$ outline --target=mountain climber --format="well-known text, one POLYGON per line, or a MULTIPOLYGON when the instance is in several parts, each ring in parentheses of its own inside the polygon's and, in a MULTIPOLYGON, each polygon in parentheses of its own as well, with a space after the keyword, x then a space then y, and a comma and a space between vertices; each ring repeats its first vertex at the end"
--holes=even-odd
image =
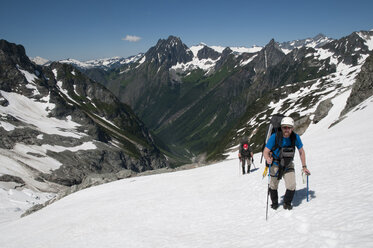
MULTIPOLYGON (((276 210, 279 206, 278 201, 278 189, 279 181, 283 176, 285 183, 286 190, 284 198, 283 208, 289 210, 293 209, 291 203, 295 193, 296 185, 294 167, 293 159, 295 154, 295 147, 297 147, 300 157, 302 165, 302 172, 307 175, 311 174, 306 165, 306 157, 302 142, 299 135, 294 132, 294 120, 290 117, 284 117, 281 121, 281 131, 278 132, 271 135, 264 149, 263 154, 268 165, 270 165, 270 175, 269 192, 272 202, 271 207, 276 210)), ((263 176, 267 176, 268 167, 266 167, 263 176)))
POLYGON ((242 141, 240 145, 239 150, 238 156, 242 164, 242 170, 244 175, 245 173, 245 164, 247 160, 247 167, 248 165, 247 172, 248 173, 250 173, 251 162, 254 162, 253 156, 253 152, 251 150, 249 146, 250 140, 248 137, 246 140, 242 141), (251 161, 250 160, 251 157, 251 161))

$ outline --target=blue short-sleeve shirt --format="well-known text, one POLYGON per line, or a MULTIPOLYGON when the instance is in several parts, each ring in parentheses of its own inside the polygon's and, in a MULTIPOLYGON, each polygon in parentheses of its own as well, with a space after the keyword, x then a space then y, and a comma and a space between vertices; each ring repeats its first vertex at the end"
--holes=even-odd
MULTIPOLYGON (((265 147, 267 147, 270 151, 275 145, 276 135, 275 133, 271 135, 265 147)), ((299 135, 298 134, 294 134, 296 135, 295 147, 296 146, 298 150, 302 148, 303 146, 303 144, 299 135)), ((288 138, 283 138, 281 147, 284 147, 291 146, 291 141, 290 137, 288 138)), ((278 147, 272 154, 275 159, 277 159, 279 158, 280 150, 278 147)))

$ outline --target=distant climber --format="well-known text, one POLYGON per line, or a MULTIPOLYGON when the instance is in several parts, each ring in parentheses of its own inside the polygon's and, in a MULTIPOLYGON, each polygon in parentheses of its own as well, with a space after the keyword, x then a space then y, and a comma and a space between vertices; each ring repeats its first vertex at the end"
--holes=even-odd
POLYGON ((247 173, 250 173, 251 162, 254 162, 253 156, 253 152, 251 150, 249 145, 250 139, 248 138, 243 141, 242 141, 240 145, 239 150, 238 156, 241 162, 242 166, 242 171, 244 175, 245 173, 245 165, 247 161, 247 173))

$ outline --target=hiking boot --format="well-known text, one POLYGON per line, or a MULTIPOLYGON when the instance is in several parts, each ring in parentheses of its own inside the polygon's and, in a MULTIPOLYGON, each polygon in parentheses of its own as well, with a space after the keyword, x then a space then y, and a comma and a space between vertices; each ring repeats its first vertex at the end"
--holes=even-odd
POLYGON ((284 202, 283 207, 284 209, 291 210, 293 207, 291 204, 285 203, 284 202))
POLYGON ((271 206, 272 209, 276 210, 279 206, 279 204, 277 203, 272 203, 271 206))
POLYGON ((292 202, 295 192, 295 190, 289 190, 287 189, 285 194, 284 197, 284 206, 283 204, 284 209, 286 209, 291 210, 292 208, 291 202, 292 202))
POLYGON ((269 188, 269 191, 272 204, 271 206, 273 209, 272 205, 276 206, 277 209, 278 205, 278 191, 276 190, 272 190, 274 189, 269 188))

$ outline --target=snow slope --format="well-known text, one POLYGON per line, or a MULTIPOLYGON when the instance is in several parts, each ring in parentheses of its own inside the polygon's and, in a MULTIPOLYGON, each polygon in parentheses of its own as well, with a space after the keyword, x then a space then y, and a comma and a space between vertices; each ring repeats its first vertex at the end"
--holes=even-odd
MULTIPOLYGON (((357 107, 358 111, 351 111, 345 119, 329 129, 327 127, 336 120, 346 101, 348 94, 342 94, 333 99, 334 107, 326 118, 311 127, 302 137, 307 157, 307 163, 312 174, 310 178, 310 201, 306 202, 306 190, 300 175, 300 163, 298 155, 296 160, 297 189, 293 203, 294 207, 292 211, 285 210, 280 207, 277 211, 269 209, 268 221, 265 220, 266 206, 267 178, 262 179, 263 164, 259 164, 261 154, 255 154, 255 164, 258 169, 253 169, 251 174, 240 175, 238 161, 235 157, 220 163, 189 170, 126 179, 91 188, 74 193, 31 215, 11 222, 0 224, 0 248, 21 247, 52 247, 56 248, 81 247, 137 247, 214 247, 349 247, 373 247, 373 180, 369 177, 373 172, 373 168, 370 164, 373 134, 373 97, 357 107)), ((280 202, 285 190, 283 181, 279 189, 280 202)))

